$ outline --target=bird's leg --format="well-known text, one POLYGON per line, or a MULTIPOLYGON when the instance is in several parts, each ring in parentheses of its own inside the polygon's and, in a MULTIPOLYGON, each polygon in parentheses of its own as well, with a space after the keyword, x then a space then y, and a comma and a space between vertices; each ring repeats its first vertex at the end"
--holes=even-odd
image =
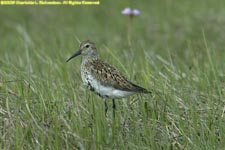
POLYGON ((112 108, 113 106, 113 109, 116 109, 115 99, 112 99, 113 104, 112 108))
POLYGON ((115 120, 115 110, 116 108, 115 99, 112 99, 113 106, 112 104, 113 112, 113 117, 115 120))
POLYGON ((108 107, 106 100, 104 100, 105 108, 105 117, 107 115, 108 107))

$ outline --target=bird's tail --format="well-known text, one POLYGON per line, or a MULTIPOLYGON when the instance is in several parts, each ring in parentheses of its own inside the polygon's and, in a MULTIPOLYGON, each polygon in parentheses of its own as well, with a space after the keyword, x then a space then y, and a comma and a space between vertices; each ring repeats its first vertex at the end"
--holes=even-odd
POLYGON ((148 90, 133 83, 132 84, 136 92, 144 93, 147 94, 151 94, 152 92, 148 90))
POLYGON ((147 94, 151 94, 152 92, 148 90, 143 88, 141 92, 147 94))

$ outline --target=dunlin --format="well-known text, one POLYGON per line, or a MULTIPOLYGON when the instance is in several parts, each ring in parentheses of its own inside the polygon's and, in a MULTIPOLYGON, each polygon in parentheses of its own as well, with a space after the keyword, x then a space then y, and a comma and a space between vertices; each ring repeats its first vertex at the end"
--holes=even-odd
POLYGON ((94 92, 105 100, 105 115, 107 112, 108 108, 106 100, 108 99, 112 99, 113 103, 113 109, 117 108, 116 107, 115 103, 115 99, 123 98, 136 93, 151 93, 148 90, 135 84, 130 81, 121 73, 115 68, 112 66, 104 62, 98 58, 97 51, 95 44, 88 40, 81 43, 80 46, 79 50, 68 59, 67 62, 79 55, 82 55, 81 74, 81 76, 85 86, 90 90, 94 92))

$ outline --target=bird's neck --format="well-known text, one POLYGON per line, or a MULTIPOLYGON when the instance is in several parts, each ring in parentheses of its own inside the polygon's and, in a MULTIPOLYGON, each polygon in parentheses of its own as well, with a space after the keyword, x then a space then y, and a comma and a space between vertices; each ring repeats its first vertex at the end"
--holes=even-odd
POLYGON ((96 55, 85 55, 87 56, 83 56, 82 60, 82 64, 84 64, 89 61, 98 59, 98 56, 96 55))

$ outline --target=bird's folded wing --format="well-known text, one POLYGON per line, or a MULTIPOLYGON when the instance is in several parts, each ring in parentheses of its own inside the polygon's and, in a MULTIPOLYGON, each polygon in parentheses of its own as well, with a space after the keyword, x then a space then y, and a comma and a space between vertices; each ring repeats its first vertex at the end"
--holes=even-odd
POLYGON ((120 90, 134 92, 149 93, 149 91, 131 82, 115 68, 112 66, 98 59, 91 61, 89 65, 93 76, 103 85, 112 87, 120 90))

